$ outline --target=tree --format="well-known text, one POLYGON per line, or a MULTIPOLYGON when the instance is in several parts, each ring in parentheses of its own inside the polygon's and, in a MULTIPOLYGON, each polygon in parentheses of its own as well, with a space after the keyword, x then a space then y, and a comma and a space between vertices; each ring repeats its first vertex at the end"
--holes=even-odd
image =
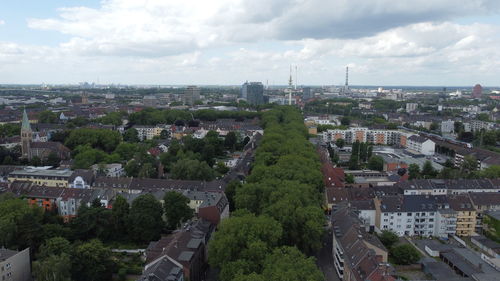
POLYGON ((229 168, 222 162, 217 162, 216 168, 215 169, 218 173, 222 175, 226 174, 229 170, 229 168))
POLYGON ((267 216, 256 216, 252 214, 244 213, 236 214, 231 217, 222 221, 217 232, 212 236, 212 240, 209 244, 209 262, 211 266, 218 267, 223 266, 220 279, 224 281, 228 281, 233 279, 238 270, 227 270, 231 268, 238 268, 244 271, 243 274, 247 274, 260 269, 261 265, 265 258, 268 251, 277 245, 283 231, 281 225, 273 219, 267 216))
POLYGON ((33 270, 33 274, 37 281, 71 281, 71 260, 69 254, 63 254, 59 255, 51 255, 43 259, 38 260, 33 262, 32 266, 33 270))
POLYGON ((346 183, 350 184, 354 184, 355 183, 355 179, 353 175, 351 174, 346 174, 345 178, 346 182, 346 183))
POLYGON ((169 139, 170 137, 170 131, 165 129, 161 131, 160 136, 161 139, 169 139))
POLYGON ((231 151, 234 151, 238 140, 236 133, 233 131, 230 132, 226 134, 228 135, 225 136, 224 143, 225 148, 231 151))
POLYGON ((384 159, 380 156, 375 155, 377 156, 372 156, 369 160, 368 164, 368 168, 372 170, 382 171, 384 168, 384 159))
POLYGON ((58 115, 55 113, 49 110, 45 110, 47 111, 43 111, 38 114, 38 122, 41 123, 51 123, 53 124, 58 123, 59 119, 58 115))
POLYGON ((165 194, 164 199, 164 207, 165 215, 167 222, 167 228, 170 230, 174 230, 178 228, 182 223, 192 218, 193 214, 193 210, 189 207, 190 199, 180 193, 174 191, 170 191, 165 194))
POLYGON ((417 263, 420 258, 420 254, 419 253, 412 245, 408 244, 403 244, 405 245, 400 245, 393 248, 390 253, 394 259, 398 264, 405 265, 413 264, 417 263))
POLYGON ((234 197, 237 191, 237 189, 241 188, 242 185, 241 182, 237 181, 238 180, 234 180, 230 182, 229 182, 225 190, 225 194, 228 200, 229 204, 229 208, 230 212, 233 212, 235 210, 235 206, 234 197))
POLYGON ((389 249, 395 244, 399 241, 399 237, 392 231, 387 230, 383 230, 381 234, 379 235, 378 236, 380 240, 388 250, 389 249))
POLYGON ((138 136, 138 131, 134 128, 130 128, 125 131, 123 135, 123 140, 127 142, 135 143, 140 141, 139 137, 138 136))
POLYGON ((201 162, 197 160, 181 159, 175 163, 172 167, 171 172, 171 178, 175 179, 190 180, 199 180, 210 181, 215 178, 214 171, 208 166, 206 162, 201 162))
POLYGON ((56 153, 52 152, 48 155, 48 156, 46 161, 44 161, 44 165, 58 167, 61 160, 59 156, 56 153))
POLYGON ((110 250, 103 245, 101 241, 94 239, 76 247, 72 256, 72 279, 79 281, 103 281, 112 280, 112 275, 114 267, 114 263, 111 259, 112 254, 110 250))
POLYGON ((493 165, 485 169, 480 172, 480 176, 484 178, 500 178, 500 165, 493 165))
POLYGON ((458 134, 464 131, 464 124, 462 122, 456 121, 454 123, 454 131, 457 135, 458 134))
POLYGON ((132 239, 138 242, 147 242, 159 239, 164 226, 164 223, 162 218, 163 214, 163 208, 160 202, 151 194, 146 194, 138 197, 132 202, 132 206, 130 210, 129 221, 129 232, 132 239))
POLYGON ((335 144, 339 149, 340 147, 340 149, 344 147, 345 143, 345 140, 341 138, 340 138, 336 140, 335 144))
POLYGON ((425 161, 425 162, 423 166, 421 174, 426 178, 432 178, 436 177, 437 173, 437 172, 432 165, 433 164, 429 161, 425 161))
POLYGON ((38 252, 37 259, 43 259, 47 258, 51 256, 59 256, 63 254, 70 255, 71 253, 72 248, 70 242, 64 238, 60 237, 55 237, 53 238, 47 239, 40 247, 39 251, 38 252))
POLYGON ((472 155, 466 155, 463 160, 462 166, 461 169, 463 171, 468 171, 466 172, 474 171, 477 169, 477 165, 478 166, 476 157, 472 155))
POLYGON ((370 158, 367 158, 368 147, 367 143, 361 142, 359 148, 359 160, 364 163, 370 158))
POLYGON ((122 240, 126 240, 128 233, 128 219, 130 211, 130 206, 126 199, 122 195, 117 195, 116 199, 113 205, 111 212, 111 222, 115 239, 122 240))
POLYGON ((315 259, 311 257, 307 257, 294 247, 282 247, 274 250, 271 254, 267 256, 264 263, 264 267, 262 272, 263 280, 274 281, 301 281, 305 280, 312 281, 322 281, 325 279, 322 272, 320 271, 315 262, 315 259))
POLYGON ((345 116, 341 118, 341 125, 348 126, 349 126, 351 121, 349 117, 347 116, 345 116))
POLYGON ((420 170, 420 168, 418 164, 410 164, 408 169, 409 175, 409 179, 417 179, 421 177, 420 170))
POLYGON ((430 130, 433 131, 437 131, 439 128, 439 124, 436 122, 432 122, 430 126, 430 130))

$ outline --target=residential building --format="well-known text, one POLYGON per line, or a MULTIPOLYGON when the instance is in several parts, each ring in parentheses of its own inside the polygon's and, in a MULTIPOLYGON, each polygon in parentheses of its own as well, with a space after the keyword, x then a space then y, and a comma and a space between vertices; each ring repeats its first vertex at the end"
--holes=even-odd
POLYGON ((452 195, 481 192, 500 192, 500 181, 493 179, 417 179, 415 180, 411 180, 404 182, 399 182, 394 186, 400 189, 402 194, 407 195, 452 195))
POLYGON ((27 248, 20 252, 12 250, 6 249, 2 247, 0 250, 0 280, 4 281, 27 281, 32 280, 31 271, 30 254, 30 250, 31 249, 27 248))
POLYGON ((435 143, 431 140, 422 136, 416 135, 412 135, 407 139, 407 143, 406 148, 413 151, 426 155, 434 155, 435 151, 435 143))
POLYGON ((255 105, 259 105, 264 103, 264 87, 262 83, 260 82, 246 82, 242 85, 240 97, 244 99, 250 104, 255 105))
POLYGON ((133 128, 137 130, 138 136, 138 137, 141 141, 146 140, 150 140, 154 138, 155 137, 160 137, 163 130, 167 130, 167 126, 166 125, 162 125, 150 126, 140 125, 142 126, 133 126, 133 128))
POLYGON ((341 280, 357 280, 361 281, 370 280, 390 281, 395 280, 390 274, 389 267, 387 263, 388 252, 376 236, 367 232, 363 224, 351 210, 344 205, 332 214, 333 238, 332 254, 336 273, 341 280))
POLYGON ((67 222, 76 216, 79 208, 83 205, 89 206, 95 198, 94 196, 94 190, 90 189, 84 189, 66 188, 57 199, 57 203, 59 215, 63 217, 64 221, 67 222))
POLYGON ((123 165, 119 163, 115 163, 111 164, 95 164, 91 166, 91 168, 95 174, 99 176, 114 177, 121 177, 125 175, 125 173, 123 165))
POLYGON ((449 134, 454 133, 455 127, 454 128, 455 121, 451 120, 441 121, 441 133, 445 134, 449 134))
POLYGON ((473 87, 472 92, 472 98, 480 98, 482 97, 482 93, 483 89, 481 85, 479 84, 477 84, 473 87))
POLYGON ((81 188, 86 189, 90 188, 93 181, 95 177, 93 170, 77 169, 72 174, 69 178, 68 180, 68 184, 70 188, 81 188))
POLYGON ((73 171, 69 170, 53 170, 30 167, 24 168, 26 169, 12 171, 8 176, 8 181, 11 183, 15 181, 29 181, 35 184, 39 185, 43 185, 51 187, 68 187, 68 183, 73 171))
POLYGON ((472 236, 475 231, 476 225, 476 211, 473 206, 472 202, 467 195, 463 194, 464 195, 456 195, 448 196, 448 200, 451 208, 457 212, 456 231, 456 235, 461 236, 472 236))
POLYGON ((457 212, 452 209, 440 209, 437 211, 436 222, 434 231, 434 235, 438 237, 448 238, 456 233, 457 212))
POLYGON ((361 127, 353 127, 345 130, 341 129, 328 130, 323 133, 323 140, 326 142, 334 142, 338 139, 344 139, 347 144, 351 144, 357 141, 362 142, 366 142, 385 145, 390 144, 400 144, 400 132, 395 130, 386 130, 372 129, 361 127))
POLYGON ((183 96, 183 100, 184 104, 192 106, 195 105, 196 101, 200 100, 200 88, 199 88, 195 86, 188 86, 185 91, 183 96))
MULTIPOLYGON (((205 279, 205 272, 208 266, 207 259, 207 244, 215 228, 214 224, 202 219, 195 222, 182 229, 167 236, 162 237, 159 241, 154 241, 150 243, 146 250, 146 266, 142 276, 139 280, 152 280, 147 278, 149 272, 158 275, 159 271, 163 271, 162 275, 171 276, 175 280, 179 280, 201 281, 205 279), (180 277, 178 269, 182 270, 183 278, 180 277)), ((152 279, 155 280, 171 280, 169 279, 152 279)))
POLYGON ((152 95, 147 95, 143 97, 143 105, 147 107, 155 107, 157 106, 158 98, 156 96, 152 95))
POLYGON ((43 209, 48 211, 52 211, 57 209, 57 198, 59 198, 63 191, 65 187, 52 187, 37 185, 29 181, 16 181, 11 183, 8 189, 8 191, 19 197, 25 197, 29 205, 42 207, 43 209))
POLYGON ((416 111, 418 107, 418 103, 406 103, 406 112, 412 112, 416 111))

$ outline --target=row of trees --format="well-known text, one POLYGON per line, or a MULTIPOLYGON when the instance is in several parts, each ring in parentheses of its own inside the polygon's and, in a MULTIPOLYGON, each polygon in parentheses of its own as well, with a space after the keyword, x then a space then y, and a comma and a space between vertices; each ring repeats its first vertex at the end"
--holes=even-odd
MULTIPOLYGON (((350 170, 356 170, 363 166, 372 156, 373 146, 367 143, 356 140, 352 145, 352 151, 348 165, 350 170)), ((383 162, 382 165, 383 167, 383 162)))
POLYGON ((206 121, 214 121, 218 119, 235 119, 241 121, 245 119, 251 119, 257 117, 259 117, 260 113, 247 111, 226 111, 208 110, 210 109, 196 111, 178 110, 166 110, 147 108, 142 111, 130 114, 129 119, 130 123, 137 125, 175 124, 173 123, 178 120, 192 120, 196 119, 206 121))
POLYGON ((442 170, 438 172, 432 165, 431 161, 426 161, 421 169, 417 164, 410 164, 408 169, 409 175, 409 179, 430 179, 434 178, 455 179, 466 178, 470 179, 489 178, 493 179, 500 177, 500 165, 494 165, 482 170, 477 170, 477 159, 473 156, 469 155, 465 157, 461 167, 455 167, 451 161, 446 161, 442 170))
POLYGON ((311 253, 320 248, 323 232, 324 215, 321 206, 321 196, 323 186, 318 156, 307 138, 308 134, 301 115, 297 110, 290 107, 279 107, 263 114, 262 121, 265 131, 262 142, 257 150, 253 169, 245 184, 233 182, 226 189, 231 208, 236 210, 231 217, 223 221, 209 246, 209 263, 213 266, 221 269, 219 278, 224 281, 235 280, 323 280, 324 278, 316 266, 312 258, 307 258, 303 253, 311 253))

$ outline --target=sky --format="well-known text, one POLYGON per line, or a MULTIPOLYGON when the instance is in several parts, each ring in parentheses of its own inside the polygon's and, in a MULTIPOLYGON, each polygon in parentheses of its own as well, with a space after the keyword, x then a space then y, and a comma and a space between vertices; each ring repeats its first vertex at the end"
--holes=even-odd
POLYGON ((494 0, 203 0, 0 0, 0 84, 74 84, 85 81, 106 84, 179 85, 239 85, 246 81, 259 81, 273 85, 287 84, 292 64, 294 80, 300 85, 342 85, 345 79, 345 67, 349 65, 349 85, 393 86, 398 85, 433 86, 472 86, 477 83, 491 87, 500 86, 500 1, 494 0))

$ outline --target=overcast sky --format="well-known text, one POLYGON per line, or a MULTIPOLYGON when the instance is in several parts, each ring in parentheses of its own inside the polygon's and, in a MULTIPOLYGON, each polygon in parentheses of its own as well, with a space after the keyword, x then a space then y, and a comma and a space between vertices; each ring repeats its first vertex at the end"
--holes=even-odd
POLYGON ((2 1, 0 8, 0 83, 76 83, 84 81, 106 83, 141 84, 240 84, 247 80, 280 85, 287 84, 290 65, 298 66, 298 84, 319 85, 344 84, 345 66, 350 66, 350 85, 426 85, 471 86, 477 83, 487 86, 500 86, 500 0, 233 0, 19 0, 14 1, 2 1))

